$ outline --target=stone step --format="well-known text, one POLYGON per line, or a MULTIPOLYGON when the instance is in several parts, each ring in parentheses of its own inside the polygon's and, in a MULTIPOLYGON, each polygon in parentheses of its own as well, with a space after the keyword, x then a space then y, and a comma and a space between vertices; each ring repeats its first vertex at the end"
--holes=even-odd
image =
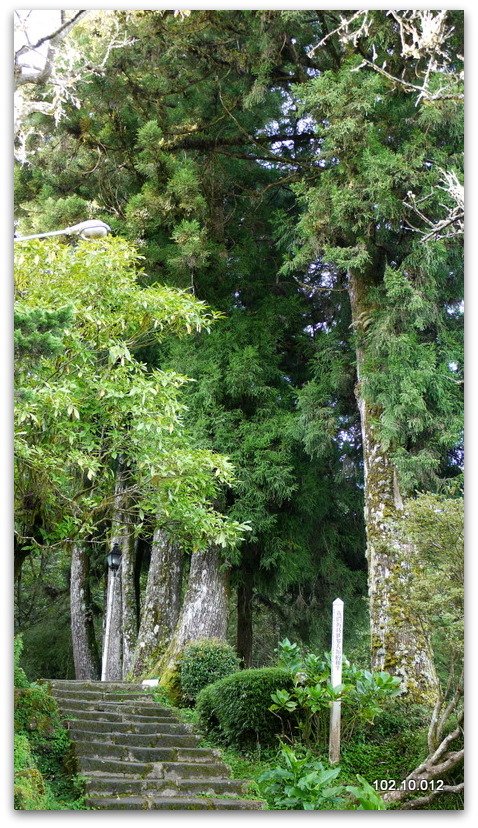
POLYGON ((259 801, 232 798, 196 797, 146 797, 89 797, 87 801, 91 808, 114 810, 263 810, 263 803, 259 801))
POLYGON ((162 763, 162 778, 166 780, 175 780, 199 778, 216 778, 222 775, 228 777, 229 773, 228 767, 223 763, 216 760, 215 762, 201 763, 175 761, 177 762, 166 762, 162 763))
POLYGON ((165 712, 160 711, 157 717, 153 716, 146 716, 133 712, 114 710, 116 711, 98 711, 94 709, 80 709, 61 706, 60 711, 64 719, 69 721, 114 722, 128 722, 140 724, 146 724, 151 727, 154 727, 155 723, 160 723, 166 720, 173 721, 177 721, 171 712, 168 716, 165 712))
MULTIPOLYGON (((154 733, 146 734, 138 734, 122 732, 111 732, 101 734, 101 744, 131 746, 140 748, 144 747, 153 748, 157 747, 162 748, 169 745, 169 739, 167 745, 165 743, 165 737, 191 735, 191 728, 186 725, 176 724, 170 725, 161 725, 154 733)), ((94 730, 88 731, 81 729, 76 729, 73 723, 71 723, 69 729, 74 739, 82 743, 91 741, 97 743, 99 732, 94 730)), ((173 746, 177 746, 177 741, 175 741, 173 746)), ((193 738, 197 739, 194 733, 193 738)))
MULTIPOLYGON (((126 721, 99 721, 92 717, 77 719, 68 721, 69 730, 74 734, 78 734, 77 738, 81 739, 81 733, 89 734, 107 734, 111 733, 122 734, 142 734, 146 737, 168 732, 177 732, 172 729, 182 726, 170 718, 158 719, 151 721, 144 722, 126 721)), ((191 726, 183 725, 189 730, 191 726)))
POLYGON ((99 701, 121 702, 128 701, 144 701, 155 704, 154 699, 151 693, 146 691, 128 692, 117 692, 82 690, 58 689, 52 689, 52 695, 58 700, 67 701, 67 700, 92 701, 94 702, 99 701))
MULTIPOLYGON (((89 756, 78 757, 78 762, 82 775, 89 777, 92 773, 110 776, 113 774, 127 778, 142 777, 155 773, 155 763, 145 763, 89 756)), ((175 761, 177 752, 173 749, 164 749, 164 761, 175 761)))
POLYGON ((131 713, 149 717, 164 716, 168 708, 157 705, 151 700, 131 701, 122 702, 101 700, 91 701, 80 699, 56 699, 59 707, 63 710, 76 711, 85 711, 106 712, 131 713))
POLYGON ((242 780, 230 779, 218 777, 172 780, 166 780, 135 778, 102 775, 98 776, 90 775, 86 785, 88 796, 104 796, 133 795, 138 796, 144 793, 155 794, 172 797, 182 795, 231 793, 241 795, 245 793, 248 783, 242 780))
POLYGON ((90 737, 97 737, 101 732, 101 738, 111 742, 113 736, 120 738, 122 734, 133 736, 137 739, 142 739, 141 744, 149 744, 148 739, 157 737, 162 734, 187 733, 192 733, 191 725, 185 724, 167 719, 163 721, 145 722, 138 724, 134 722, 98 722, 94 719, 83 719, 76 721, 70 721, 67 726, 73 737, 83 742, 90 737))
POLYGON ((180 757, 176 758, 158 759, 153 762, 139 762, 127 758, 83 756, 78 756, 80 770, 88 775, 94 770, 104 775, 121 774, 125 777, 150 778, 156 780, 186 780, 198 778, 218 778, 222 776, 228 777, 229 771, 226 765, 219 760, 197 761, 180 761, 180 757))
POLYGON ((48 679, 43 682, 49 684, 52 689, 60 688, 65 689, 82 690, 98 690, 111 691, 134 690, 142 687, 141 683, 135 682, 85 681, 52 679, 48 679))
POLYGON ((75 740, 75 747, 78 757, 85 756, 93 756, 144 762, 152 762, 161 761, 161 751, 167 748, 194 747, 199 743, 199 737, 192 735, 179 735, 175 736, 168 734, 161 737, 161 745, 154 747, 147 747, 134 745, 130 745, 126 743, 108 743, 96 741, 83 741, 75 740))

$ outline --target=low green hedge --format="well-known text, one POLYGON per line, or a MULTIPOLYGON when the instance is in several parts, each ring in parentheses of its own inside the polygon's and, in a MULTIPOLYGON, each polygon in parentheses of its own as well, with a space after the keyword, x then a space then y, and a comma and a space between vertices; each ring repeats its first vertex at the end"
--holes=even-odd
POLYGON ((194 702, 199 692, 205 687, 239 670, 240 662, 233 648, 224 641, 217 639, 201 639, 188 644, 183 651, 180 663, 180 682, 183 699, 187 702, 194 702))
POLYGON ((272 703, 271 694, 279 689, 293 690, 293 677, 289 671, 279 668, 259 668, 240 671, 204 688, 198 695, 197 706, 201 728, 225 745, 246 749, 259 745, 268 746, 277 744, 277 735, 291 735, 297 723, 294 714, 276 715, 268 709, 272 703))

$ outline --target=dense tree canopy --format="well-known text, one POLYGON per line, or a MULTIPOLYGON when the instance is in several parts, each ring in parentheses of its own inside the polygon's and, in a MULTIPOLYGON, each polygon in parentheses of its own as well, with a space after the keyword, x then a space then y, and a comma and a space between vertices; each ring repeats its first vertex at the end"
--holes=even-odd
MULTIPOLYGON (((410 692, 429 698, 436 692, 436 676, 428 655, 426 619, 417 627, 402 598, 407 592, 399 562, 416 537, 395 529, 405 500, 424 490, 448 494, 449 481, 460 474, 462 447, 462 252, 459 211, 445 182, 462 182, 462 13, 293 11, 211 10, 180 14, 155 11, 113 12, 115 37, 124 44, 75 84, 75 106, 67 103, 57 127, 43 113, 31 113, 27 160, 16 169, 16 200, 20 232, 48 230, 96 216, 108 222, 117 238, 74 247, 38 242, 18 250, 18 555, 83 540, 91 550, 93 605, 101 605, 102 571, 93 558, 114 533, 118 459, 126 466, 130 511, 136 540, 136 611, 140 616, 147 577, 178 545, 183 553, 220 543, 227 566, 229 636, 237 615, 237 647, 246 664, 267 662, 282 632, 328 647, 330 602, 339 592, 347 604, 349 641, 359 648, 368 628, 365 597, 368 571, 373 663, 399 673, 410 692), (407 657, 412 648, 418 655, 413 666, 407 657)), ((97 17, 84 16, 69 33, 71 41, 95 54, 103 43, 97 17)), ((25 581, 28 603, 46 604, 25 581)), ((46 591, 53 576, 47 566, 41 578, 46 591)), ((183 579, 196 577, 187 557, 183 579)))

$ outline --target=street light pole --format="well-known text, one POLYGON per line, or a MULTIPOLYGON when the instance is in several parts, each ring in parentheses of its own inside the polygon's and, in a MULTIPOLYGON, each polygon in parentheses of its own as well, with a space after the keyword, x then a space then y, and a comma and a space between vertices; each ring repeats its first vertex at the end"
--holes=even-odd
POLYGON ((118 543, 115 543, 111 551, 107 556, 108 569, 112 571, 112 576, 109 581, 107 600, 107 607, 105 631, 103 652, 101 680, 105 682, 108 668, 108 658, 110 635, 112 613, 113 609, 116 580, 116 575, 121 565, 121 550, 118 543))
POLYGON ((111 231, 111 227, 103 221, 92 219, 59 230, 25 236, 14 236, 14 242, 30 240, 62 235, 76 235, 83 239, 103 238, 111 231))

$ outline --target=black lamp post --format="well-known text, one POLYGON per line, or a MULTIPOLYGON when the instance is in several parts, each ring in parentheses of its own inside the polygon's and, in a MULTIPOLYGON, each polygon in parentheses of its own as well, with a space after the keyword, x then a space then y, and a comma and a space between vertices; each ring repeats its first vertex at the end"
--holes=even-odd
POLYGON ((107 556, 107 562, 109 567, 115 575, 121 564, 121 560, 122 554, 120 547, 118 543, 114 543, 113 547, 107 556))

